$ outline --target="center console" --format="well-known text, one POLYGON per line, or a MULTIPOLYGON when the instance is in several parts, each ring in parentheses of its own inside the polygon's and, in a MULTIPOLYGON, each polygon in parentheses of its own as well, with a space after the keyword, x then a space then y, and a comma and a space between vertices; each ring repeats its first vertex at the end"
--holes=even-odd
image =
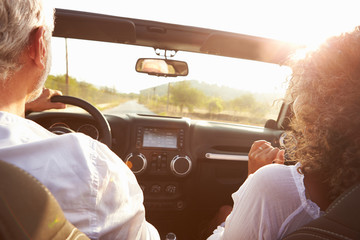
POLYGON ((140 175, 146 172, 149 175, 173 175, 179 177, 184 177, 190 173, 192 166, 192 162, 190 158, 184 150, 185 129, 181 128, 175 128, 171 129, 167 128, 149 127, 137 127, 136 132, 136 150, 128 155, 126 158, 126 164, 128 165, 135 175, 140 175))
POLYGON ((136 176, 141 187, 144 193, 144 205, 147 210, 163 211, 174 210, 182 210, 186 205, 182 189, 187 176, 191 173, 193 167, 193 163, 188 150, 188 144, 189 124, 183 119, 177 119, 173 121, 167 121, 162 125, 158 118, 157 121, 151 121, 151 117, 136 118, 137 122, 131 130, 131 148, 125 159, 127 165, 136 176))

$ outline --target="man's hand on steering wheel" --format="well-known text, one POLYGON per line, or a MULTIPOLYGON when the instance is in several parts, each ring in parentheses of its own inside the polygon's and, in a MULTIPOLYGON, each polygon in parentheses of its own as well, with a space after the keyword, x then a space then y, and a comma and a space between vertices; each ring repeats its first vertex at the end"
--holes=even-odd
POLYGON ((62 95, 61 91, 51 89, 43 88, 41 95, 36 99, 30 102, 25 104, 25 111, 26 113, 33 112, 39 112, 51 109, 62 109, 66 108, 66 104, 59 102, 51 102, 51 97, 55 96, 62 95))

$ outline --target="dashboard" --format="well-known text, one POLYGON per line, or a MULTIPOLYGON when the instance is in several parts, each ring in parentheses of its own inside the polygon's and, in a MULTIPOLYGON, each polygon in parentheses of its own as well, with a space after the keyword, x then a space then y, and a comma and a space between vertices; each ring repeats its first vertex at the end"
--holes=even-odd
MULTIPOLYGON (((224 204, 232 204, 231 194, 236 191, 247 177, 247 155, 254 140, 264 139, 271 142, 275 145, 279 142, 279 138, 283 132, 279 130, 251 126, 205 121, 198 121, 185 118, 168 117, 132 114, 122 115, 105 115, 111 127, 112 139, 112 149, 131 170, 135 175, 144 194, 144 203, 148 220, 154 224, 160 231, 169 232, 174 226, 184 224, 190 215, 196 223, 193 213, 197 211, 199 220, 207 217, 213 210, 224 204)), ((101 129, 90 115, 83 113, 42 112, 30 114, 27 118, 58 134, 70 132, 81 132, 101 141, 102 137, 101 129)))

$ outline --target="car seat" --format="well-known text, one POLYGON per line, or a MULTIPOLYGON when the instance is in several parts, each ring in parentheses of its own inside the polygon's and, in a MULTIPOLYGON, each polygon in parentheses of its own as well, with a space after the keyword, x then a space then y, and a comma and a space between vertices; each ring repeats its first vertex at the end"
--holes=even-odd
POLYGON ((325 214, 319 218, 312 221, 284 238, 284 240, 307 240, 336 239, 338 240, 360 239, 360 184, 359 182, 339 196, 329 207, 325 212, 325 214))
POLYGON ((23 170, 13 165, 0 160, 0 239, 5 240, 23 239, 46 240, 51 239, 58 240, 71 239, 84 240, 89 239, 86 235, 73 226, 65 217, 62 210, 54 197, 45 186, 32 176, 23 170))

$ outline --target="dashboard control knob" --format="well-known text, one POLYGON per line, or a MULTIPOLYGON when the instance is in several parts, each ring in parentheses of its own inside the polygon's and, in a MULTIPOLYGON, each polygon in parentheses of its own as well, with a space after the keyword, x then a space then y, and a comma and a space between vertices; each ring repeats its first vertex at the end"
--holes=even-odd
POLYGON ((147 166, 147 162, 146 157, 142 154, 141 153, 137 154, 130 153, 126 158, 125 164, 126 162, 126 164, 131 170, 135 175, 139 175, 143 173, 146 170, 147 166))
POLYGON ((168 232, 165 238, 165 240, 176 240, 177 239, 175 234, 171 232, 169 234, 168 232))
POLYGON ((170 168, 173 174, 176 176, 182 177, 188 175, 190 172, 192 167, 192 163, 191 159, 187 156, 182 156, 176 155, 172 160, 170 164, 170 168))

